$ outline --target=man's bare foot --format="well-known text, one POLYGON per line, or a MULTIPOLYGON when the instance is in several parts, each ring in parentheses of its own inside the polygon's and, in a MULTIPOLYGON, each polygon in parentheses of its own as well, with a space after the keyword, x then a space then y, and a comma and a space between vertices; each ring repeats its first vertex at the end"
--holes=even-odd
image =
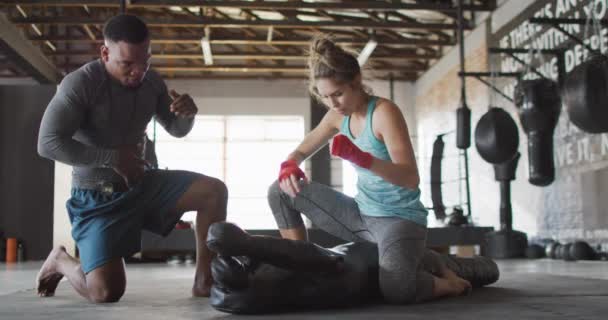
POLYGON ((64 246, 58 246, 53 249, 47 258, 40 270, 38 274, 36 279, 37 287, 37 292, 39 296, 44 297, 48 297, 53 296, 58 285, 63 276, 58 270, 58 260, 63 254, 67 254, 64 246))
POLYGON ((204 281, 196 281, 196 279, 192 289, 192 296, 195 297, 209 297, 210 295, 210 291, 212 283, 212 279, 208 279, 204 281))

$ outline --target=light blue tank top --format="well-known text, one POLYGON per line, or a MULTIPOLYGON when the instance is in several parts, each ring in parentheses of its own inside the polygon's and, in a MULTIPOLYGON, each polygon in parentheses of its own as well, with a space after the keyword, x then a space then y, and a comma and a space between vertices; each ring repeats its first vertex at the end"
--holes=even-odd
MULTIPOLYGON (((420 191, 418 187, 415 190, 395 185, 366 169, 356 166, 354 166, 358 175, 357 186, 357 192, 355 199, 362 214, 379 217, 399 217, 410 220, 421 225, 426 226, 428 212, 420 201, 420 191)), ((354 138, 350 131, 350 116, 344 117, 341 127, 340 132, 347 137, 358 147, 363 151, 371 153, 375 157, 384 160, 391 160, 390 156, 385 144, 376 138, 373 133, 372 126, 372 115, 376 105, 377 97, 372 96, 369 102, 366 115, 366 123, 364 129, 358 138, 354 138)))

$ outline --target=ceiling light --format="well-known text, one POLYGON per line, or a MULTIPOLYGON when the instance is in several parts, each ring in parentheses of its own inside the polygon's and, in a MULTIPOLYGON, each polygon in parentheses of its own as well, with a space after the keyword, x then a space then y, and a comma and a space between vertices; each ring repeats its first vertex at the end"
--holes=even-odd
POLYGON ((375 49, 377 45, 378 44, 376 40, 372 39, 370 39, 366 44, 360 53, 357 59, 358 62, 360 66, 363 66, 371 55, 375 49))
POLYGON ((204 29, 204 35, 201 39, 201 46, 203 54, 203 57, 205 65, 213 65, 213 58, 210 43, 211 32, 211 28, 207 25, 204 29))
POLYGON ((213 59, 209 38, 206 34, 201 40, 201 44, 203 55, 204 63, 207 65, 212 65, 213 63, 213 59))

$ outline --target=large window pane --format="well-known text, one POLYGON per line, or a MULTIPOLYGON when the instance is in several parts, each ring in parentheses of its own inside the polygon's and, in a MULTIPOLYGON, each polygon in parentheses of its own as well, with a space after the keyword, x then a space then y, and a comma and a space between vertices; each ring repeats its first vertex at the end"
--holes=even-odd
POLYGON ((342 160, 342 192, 346 195, 353 197, 357 194, 357 174, 353 164, 346 160, 342 160))
POLYGON ((274 140, 297 141, 301 140, 304 129, 304 123, 301 118, 297 117, 277 117, 272 119, 267 119, 265 127, 266 130, 265 135, 269 140, 274 140))
MULTIPOLYGON (((302 117, 292 116, 196 116, 193 129, 186 138, 179 139, 169 136, 160 125, 156 125, 156 150, 160 168, 188 170, 219 178, 225 182, 229 190, 228 220, 234 222, 247 229, 275 229, 276 225, 266 199, 268 187, 277 178, 279 166, 289 152, 295 149, 304 136, 304 122, 302 117)), ((183 220, 195 220, 195 212, 184 214, 183 220)), ((148 129, 149 136, 153 139, 154 127, 152 124, 148 129)))
POLYGON ((265 126, 264 128, 265 122, 263 117, 245 116, 235 116, 231 117, 228 117, 226 124, 227 126, 227 138, 229 141, 240 140, 250 140, 259 141, 263 140, 264 136, 265 126))
POLYGON ((246 229, 276 229, 276 223, 268 205, 266 197, 240 198, 235 197, 230 200, 228 206, 229 220, 246 229))

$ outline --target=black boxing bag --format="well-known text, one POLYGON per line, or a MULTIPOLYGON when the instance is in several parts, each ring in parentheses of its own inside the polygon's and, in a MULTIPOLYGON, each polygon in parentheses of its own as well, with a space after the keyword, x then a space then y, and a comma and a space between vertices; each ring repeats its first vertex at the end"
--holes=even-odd
POLYGON ((608 58, 604 55, 594 55, 576 67, 566 75, 562 91, 562 98, 568 114, 571 121, 582 130, 591 133, 597 133, 608 132, 608 58))
POLYGON ((546 186, 553 182, 555 177, 555 169, 553 159, 553 134, 559 117, 561 106, 561 100, 557 83, 549 79, 541 78, 542 79, 526 80, 520 81, 515 88, 514 100, 515 104, 518 108, 520 121, 524 130, 528 137, 528 158, 529 182, 534 185, 541 186, 546 186))
MULTIPOLYGON (((340 245, 331 249, 334 255, 343 256, 345 266, 343 271, 339 273, 318 272, 279 267, 264 260, 256 260, 246 256, 228 256, 220 254, 213 259, 211 267, 214 282, 211 288, 210 301, 211 306, 223 312, 242 314, 276 313, 291 310, 305 310, 358 305, 381 298, 378 282, 378 253, 376 244, 369 242, 360 242, 340 245)), ((296 250, 291 254, 296 259, 300 259, 296 250)), ((256 243, 261 237, 257 237, 251 240, 256 243)), ((249 247, 249 243, 242 243, 243 247, 249 247)), ((285 238, 279 241, 288 242, 285 238)), ((229 238, 221 241, 230 241, 229 238)), ((252 246, 250 249, 258 250, 252 246)))
POLYGON ((320 272, 334 272, 338 269, 343 256, 327 249, 306 241, 286 241, 282 238, 263 236, 253 236, 244 231, 234 224, 222 222, 224 223, 214 223, 208 229, 206 242, 207 246, 211 251, 227 256, 248 256, 255 260, 259 260, 264 261, 279 267, 297 270, 320 272))
POLYGON ((571 259, 576 260, 593 260, 596 256, 594 249, 587 243, 583 241, 577 241, 573 243, 569 249, 569 255, 571 259))
POLYGON ((552 259, 556 259, 557 249, 560 244, 561 243, 555 242, 551 242, 547 244, 545 248, 545 252, 547 257, 552 259))
POLYGON ((518 149, 519 141, 518 129, 516 124, 512 117, 507 112, 500 108, 492 107, 480 119, 476 126, 474 134, 476 148, 481 157, 486 161, 492 164, 498 164, 512 159, 518 149))
POLYGON ((442 173, 441 167, 443 155, 444 147, 445 145, 442 139, 442 135, 438 135, 435 140, 433 144, 433 150, 431 160, 431 168, 430 177, 431 189, 430 187, 431 195, 431 199, 433 206, 433 210, 435 214, 435 218, 442 221, 446 218, 445 205, 443 204, 442 191, 442 173))
POLYGON ((467 149, 470 147, 471 117, 471 112, 464 102, 463 102, 462 106, 457 109, 457 113, 456 115, 457 119, 456 136, 456 144, 459 149, 467 149))
MULTIPOLYGON (((343 244, 324 251, 317 251, 317 246, 312 243, 302 241, 301 245, 283 253, 275 253, 275 247, 281 246, 280 242, 289 244, 297 241, 277 238, 272 247, 262 245, 268 237, 248 235, 235 225, 224 222, 218 222, 209 227, 214 232, 208 236, 207 245, 218 254, 211 263, 211 270, 214 281, 211 290, 209 302, 213 308, 224 312, 246 314, 273 313, 295 310, 305 310, 351 306, 379 300, 381 296, 379 281, 378 249, 376 244, 371 242, 360 242, 343 244), (339 272, 331 272, 302 268, 302 261, 310 266, 319 259, 319 255, 327 255, 327 260, 339 255, 344 264, 339 272), (239 256, 230 256, 231 251, 239 256), (308 252, 318 252, 311 256, 308 252), (304 250, 303 246, 311 247, 304 250), (301 262, 293 265, 294 261, 301 262)), ((445 266, 476 287, 491 284, 499 279, 499 270, 495 262, 485 257, 462 258, 446 255, 440 255, 427 249, 420 262, 421 269, 440 277, 445 266)))

